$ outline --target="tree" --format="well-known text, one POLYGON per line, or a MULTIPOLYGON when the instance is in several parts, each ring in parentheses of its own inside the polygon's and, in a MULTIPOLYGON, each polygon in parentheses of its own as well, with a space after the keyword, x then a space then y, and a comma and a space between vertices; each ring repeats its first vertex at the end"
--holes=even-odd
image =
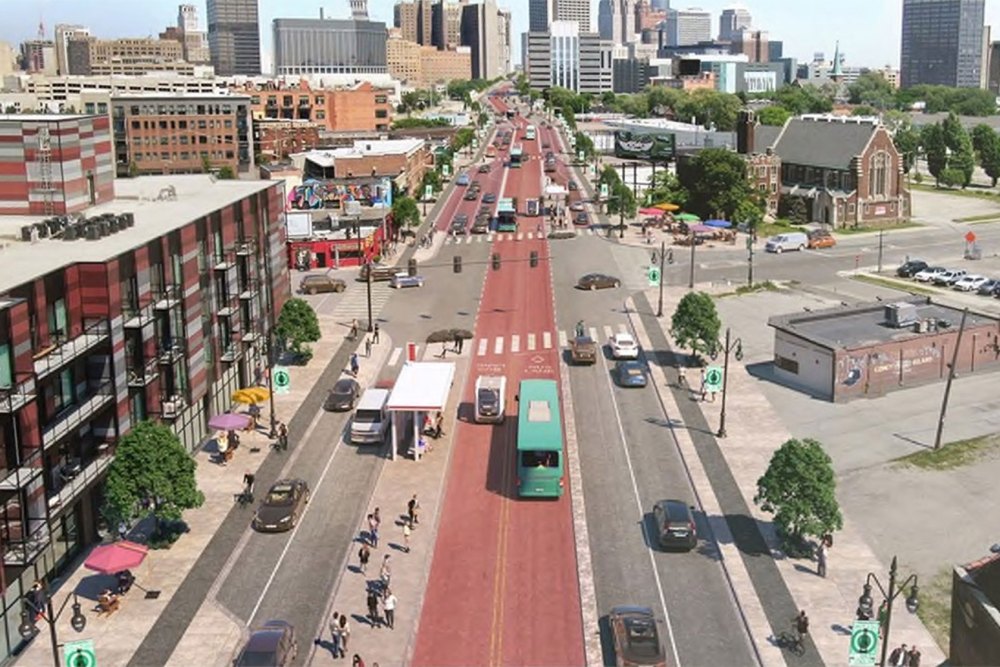
POLYGON ((646 205, 650 206, 661 203, 672 203, 682 207, 687 203, 688 193, 680 183, 675 174, 666 169, 656 172, 650 188, 646 191, 646 205))
POLYGON ((578 154, 581 150, 584 154, 584 159, 590 161, 596 154, 595 147, 591 138, 587 135, 583 133, 577 132, 575 135, 575 148, 578 154))
POLYGON ((897 127, 893 136, 893 141, 902 158, 903 164, 904 172, 909 173, 916 161, 921 139, 920 131, 913 128, 909 121, 897 127))
POLYGON ((857 79, 848 86, 849 101, 853 104, 858 104, 881 109, 892 108, 895 104, 895 90, 880 72, 864 72, 857 79))
POLYGON ((801 197, 793 196, 783 196, 779 201, 779 216, 787 219, 794 224, 806 224, 809 220, 809 214, 805 202, 801 197))
POLYGON ((436 170, 426 170, 424 174, 421 187, 422 191, 426 191, 426 187, 430 186, 433 192, 440 190, 441 182, 440 173, 436 170))
POLYGON ((209 156, 207 152, 201 152, 201 162, 202 172, 207 174, 211 172, 211 162, 209 156))
POLYGON ((398 228, 416 225, 420 223, 420 213, 415 200, 410 197, 403 196, 393 199, 392 214, 394 222, 398 228))
POLYGON ((980 124, 973 128, 971 135, 973 147, 979 158, 979 162, 983 169, 992 180, 992 186, 996 187, 1000 172, 1000 136, 989 126, 985 124, 980 124))
POLYGON ((784 107, 779 105, 770 105, 759 110, 757 117, 761 124, 772 126, 783 126, 788 119, 793 115, 791 111, 784 107))
POLYGON ((945 140, 944 133, 940 124, 930 124, 924 126, 920 133, 923 152, 928 166, 928 170, 935 179, 936 183, 940 184, 940 176, 947 166, 948 160, 947 147, 945 140))
POLYGON ((111 526, 149 517, 154 519, 154 535, 161 537, 161 521, 180 521, 184 510, 200 507, 206 498, 198 488, 195 475, 196 463, 170 428, 157 422, 141 421, 118 441, 114 459, 109 466, 105 484, 103 514, 111 526))
POLYGON ((230 165, 224 165, 219 169, 217 174, 217 178, 223 180, 232 180, 236 178, 235 172, 230 165))
POLYGON ((970 184, 975 165, 975 158, 972 143, 967 132, 961 124, 956 114, 950 113, 941 123, 945 144, 950 152, 947 161, 948 168, 960 172, 963 176, 960 184, 963 188, 970 184))
POLYGON ((753 190, 747 176, 746 163, 741 155, 723 148, 710 148, 701 151, 693 158, 678 168, 678 178, 681 184, 689 194, 688 209, 704 218, 721 216, 730 221, 742 202, 752 195, 753 190))
POLYGON ((810 439, 789 439, 775 452, 764 475, 757 481, 757 493, 753 500, 764 512, 774 513, 774 522, 780 534, 799 545, 806 536, 818 537, 842 528, 843 520, 836 498, 836 482, 831 460, 818 441, 810 439))
POLYGON ((858 105, 852 110, 851 115, 856 116, 869 117, 878 115, 878 111, 874 107, 867 105, 858 105))
POLYGON ((721 324, 712 298, 704 292, 688 292, 678 304, 671 321, 671 333, 678 345, 691 350, 694 355, 706 354, 711 355, 717 351, 721 324))
POLYGON ((311 348, 306 344, 320 340, 321 332, 316 314, 311 307, 303 298, 290 298, 283 306, 276 325, 275 332, 296 355, 306 361, 311 358, 312 354, 311 348))

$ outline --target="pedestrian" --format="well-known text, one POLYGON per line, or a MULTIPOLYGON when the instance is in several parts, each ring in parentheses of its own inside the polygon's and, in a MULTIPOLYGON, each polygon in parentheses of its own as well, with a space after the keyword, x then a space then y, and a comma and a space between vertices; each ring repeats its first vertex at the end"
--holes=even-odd
POLYGON ((441 411, 437 411, 434 420, 434 433, 433 437, 438 440, 443 434, 443 415, 441 411))
POLYGON ((375 519, 374 514, 369 514, 367 518, 369 530, 369 540, 371 547, 377 549, 378 547, 378 534, 379 524, 377 520, 375 519))
POLYGON ((390 589, 387 588, 383 603, 383 607, 385 612, 386 623, 390 630, 394 628, 394 615, 397 599, 390 589))
POLYGON ((350 369, 353 376, 357 377, 359 370, 359 362, 357 352, 352 352, 350 359, 350 369))
POLYGON ((367 597, 368 617, 372 626, 377 628, 381 626, 381 619, 378 608, 378 595, 373 587, 369 587, 367 597))
POLYGON ((405 553, 410 553, 410 542, 411 530, 410 523, 404 522, 402 527, 403 539, 404 544, 403 549, 405 553))
POLYGON ((909 660, 908 667, 920 667, 921 653, 915 645, 911 649, 908 655, 909 660))
POLYGON ((455 345, 457 353, 461 354, 463 350, 464 342, 463 338, 460 333, 456 333, 455 338, 455 345))
POLYGON ((341 614, 339 622, 340 642, 340 658, 346 657, 346 652, 351 632, 348 620, 347 614, 341 614))
POLYGON ((373 343, 371 337, 367 337, 365 343, 365 354, 366 358, 370 358, 371 356, 372 347, 373 343))
POLYGON ((329 627, 331 634, 332 651, 334 659, 338 657, 341 650, 341 636, 339 623, 340 613, 335 611, 332 618, 329 623, 329 627))
POLYGON ((380 570, 380 579, 383 591, 388 590, 391 579, 391 565, 390 561, 391 557, 390 554, 385 554, 380 570))
POLYGON ((377 345, 380 341, 380 329, 378 323, 374 323, 373 328, 373 342, 377 345))
POLYGON ((362 573, 366 573, 367 566, 370 558, 370 551, 369 547, 366 543, 362 542, 361 546, 358 553, 359 563, 359 568, 362 573))
POLYGON ((288 447, 288 434, 287 427, 284 423, 280 423, 278 427, 278 442, 279 446, 283 451, 287 451, 288 447))
POLYGON ((352 667, 365 667, 365 664, 359 654, 354 654, 352 660, 352 667))
POLYGON ((889 660, 889 664, 894 667, 905 667, 907 664, 908 656, 907 645, 903 643, 901 646, 896 648, 890 653, 889 660))
POLYGON ((707 394, 705 378, 705 370, 703 367, 700 371, 700 391, 702 403, 706 400, 706 394, 707 394))
POLYGON ((413 495, 407 504, 407 512, 410 526, 414 528, 419 521, 419 516, 420 505, 416 494, 413 495))
POLYGON ((381 520, 380 507, 376 507, 373 512, 373 516, 376 522, 376 526, 380 526, 381 522, 381 520))
POLYGON ((825 540, 822 539, 816 551, 817 565, 817 575, 826 578, 827 566, 827 550, 828 548, 825 540))
POLYGON ((354 317, 351 324, 351 338, 356 340, 358 333, 358 326, 359 328, 358 320, 354 317))

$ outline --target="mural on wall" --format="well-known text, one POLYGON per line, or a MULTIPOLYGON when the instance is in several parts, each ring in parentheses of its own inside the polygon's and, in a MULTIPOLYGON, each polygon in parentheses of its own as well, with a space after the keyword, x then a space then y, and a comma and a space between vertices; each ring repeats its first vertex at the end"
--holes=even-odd
POLYGON ((837 362, 837 377, 839 382, 846 386, 851 387, 857 384, 863 378, 865 359, 865 354, 857 356, 852 356, 840 357, 837 362))
POLYGON ((392 189, 390 179, 385 178, 375 183, 357 184, 346 184, 312 179, 305 181, 300 185, 290 188, 288 196, 288 202, 292 209, 336 209, 343 208, 343 204, 348 201, 356 201, 366 206, 379 206, 392 207, 392 189))

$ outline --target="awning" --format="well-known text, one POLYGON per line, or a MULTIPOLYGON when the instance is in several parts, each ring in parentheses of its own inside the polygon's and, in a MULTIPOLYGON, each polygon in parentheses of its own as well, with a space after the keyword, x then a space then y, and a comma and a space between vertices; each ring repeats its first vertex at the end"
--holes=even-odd
POLYGON ((726 229, 732 227, 732 223, 728 221, 724 220, 716 219, 704 221, 704 225, 709 227, 714 228, 726 229))
POLYGON ((436 411, 444 409, 454 378, 455 364, 450 362, 408 362, 401 371, 390 394, 386 409, 392 411, 436 411))
POLYGON ((699 222, 700 220, 699 216, 689 213, 681 213, 675 216, 676 220, 684 222, 699 222))
POLYGON ((653 208, 643 208, 639 209, 639 214, 647 216, 661 216, 665 214, 665 211, 659 208, 651 207, 653 208))
POLYGON ((146 546, 128 541, 121 541, 110 544, 99 546, 93 550, 85 561, 84 566, 88 569, 105 574, 114 574, 126 570, 133 569, 141 565, 147 554, 148 550, 146 546))
POLYGON ((662 211, 667 212, 671 212, 679 210, 680 206, 672 203, 666 202, 661 202, 663 203, 654 204, 653 207, 662 211))

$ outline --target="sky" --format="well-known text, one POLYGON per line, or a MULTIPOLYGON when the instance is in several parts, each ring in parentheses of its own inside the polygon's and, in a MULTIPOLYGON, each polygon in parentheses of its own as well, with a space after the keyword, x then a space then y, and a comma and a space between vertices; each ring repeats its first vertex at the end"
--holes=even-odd
MULTIPOLYGON (((901 0, 743 0, 741 4, 752 12, 754 28, 768 30, 770 39, 784 41, 784 55, 810 61, 814 52, 823 52, 830 60, 838 39, 847 65, 877 67, 887 65, 898 67, 901 0)), ((155 36, 168 25, 175 25, 179 0, 0 0, 4 20, 0 24, 0 40, 14 45, 36 36, 40 21, 44 22, 47 37, 52 40, 55 23, 77 23, 89 27, 93 35, 105 38, 155 36)), ((270 67, 271 21, 275 18, 318 17, 321 6, 328 17, 348 17, 348 0, 259 0, 264 65, 270 67)), ((498 0, 499 6, 511 8, 514 19, 512 34, 514 60, 520 60, 520 34, 527 29, 527 0, 498 0)), ((369 15, 391 25, 394 0, 369 0, 369 15)), ((700 6, 717 17, 722 8, 733 4, 731 0, 693 0, 689 3, 673 0, 674 7, 700 6)), ((994 25, 1000 35, 1000 2, 986 2, 986 24, 994 25)), ((186 0, 198 6, 202 28, 206 28, 205 0, 186 0)), ((593 0, 593 27, 596 31, 597 0, 593 0)), ((718 30, 716 17, 713 30, 718 30)))

